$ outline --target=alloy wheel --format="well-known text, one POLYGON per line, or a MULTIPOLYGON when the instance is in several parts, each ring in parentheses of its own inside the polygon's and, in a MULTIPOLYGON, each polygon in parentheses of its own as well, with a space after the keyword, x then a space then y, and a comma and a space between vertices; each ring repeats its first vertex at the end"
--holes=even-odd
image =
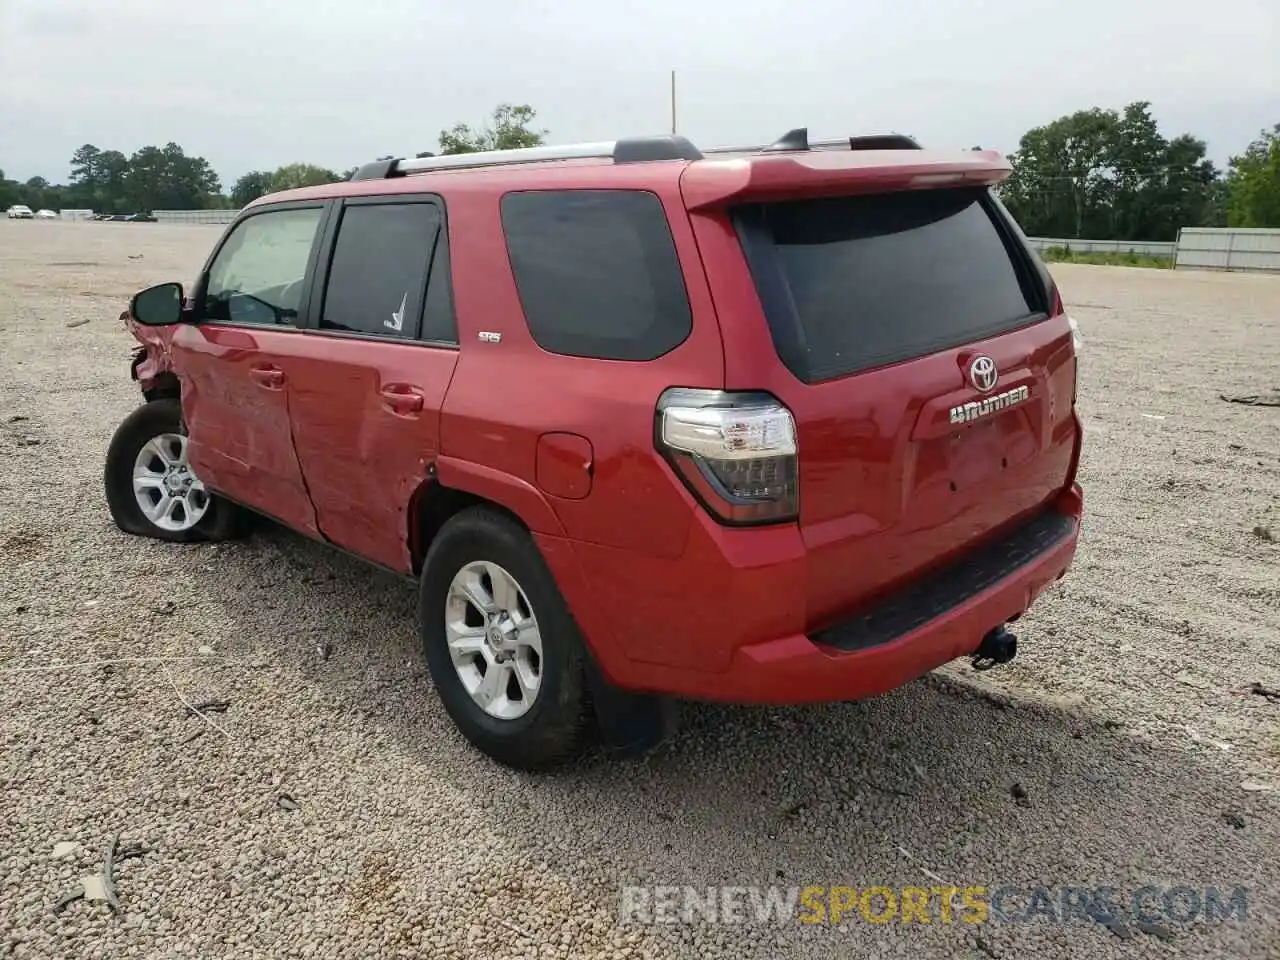
POLYGON ((195 527, 208 511, 210 503, 209 494, 191 469, 188 459, 188 440, 180 434, 166 433, 152 438, 141 448, 135 460, 132 477, 132 486, 136 500, 145 517, 158 528, 168 531, 181 532, 195 527))
POLYGON ((445 632, 451 660, 466 691, 484 712, 495 719, 514 720, 524 715, 533 706, 542 682, 542 645, 536 616, 523 589, 509 572, 493 562, 479 561, 467 564, 452 578, 445 604, 445 632))

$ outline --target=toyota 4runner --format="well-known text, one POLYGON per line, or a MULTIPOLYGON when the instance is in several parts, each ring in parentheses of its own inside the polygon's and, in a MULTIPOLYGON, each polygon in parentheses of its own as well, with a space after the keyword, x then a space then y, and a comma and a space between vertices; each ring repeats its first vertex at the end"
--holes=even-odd
POLYGON ((232 537, 253 512, 417 581, 423 652, 447 712, 475 747, 506 764, 534 769, 567 758, 594 724, 640 738, 662 736, 678 699, 791 704, 879 695, 962 656, 983 667, 1012 658, 1017 642, 1007 628, 1072 562, 1082 517, 1080 421, 1075 413, 1078 341, 1053 280, 993 191, 1011 169, 996 152, 933 152, 898 134, 811 143, 802 128, 767 146, 705 151, 678 136, 373 162, 343 181, 259 198, 229 226, 189 293, 175 282, 138 292, 123 319, 141 344, 132 369, 147 402, 120 424, 106 455, 105 486, 112 517, 123 531, 175 541, 232 537))

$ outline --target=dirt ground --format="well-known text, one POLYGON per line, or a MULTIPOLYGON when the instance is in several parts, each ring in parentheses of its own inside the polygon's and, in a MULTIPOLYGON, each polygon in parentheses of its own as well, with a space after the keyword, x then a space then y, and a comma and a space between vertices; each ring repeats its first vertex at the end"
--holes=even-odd
POLYGON ((192 280, 222 227, 0 222, 0 957, 730 957, 1280 957, 1280 696, 1280 611, 1280 409, 1219 399, 1280 389, 1280 277, 1062 265, 1052 268, 1085 339, 1079 405, 1085 424, 1086 527, 1074 570, 1019 623, 1020 654, 1011 665, 979 675, 960 663, 873 702, 788 710, 690 706, 680 735, 653 756, 620 762, 593 755, 557 777, 528 777, 497 768, 467 749, 438 704, 417 653, 412 587, 273 527, 242 543, 177 547, 124 536, 110 524, 101 490, 102 455, 114 427, 141 399, 127 374, 132 341, 117 319, 131 292, 159 280, 192 280), (883 923, 635 926, 616 922, 621 886, 649 884, 1014 886, 1248 888, 1247 918, 1109 928, 1093 921, 883 923), (119 917, 98 901, 52 905, 98 870, 114 835, 147 851, 118 863, 119 917), (205 730, 182 702, 227 701, 205 730))

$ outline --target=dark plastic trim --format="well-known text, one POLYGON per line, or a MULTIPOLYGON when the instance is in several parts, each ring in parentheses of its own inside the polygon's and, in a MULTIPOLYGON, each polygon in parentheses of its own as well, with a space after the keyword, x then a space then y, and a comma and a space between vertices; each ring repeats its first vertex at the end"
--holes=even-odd
POLYGON ((1036 515, 1012 530, 971 550, 931 573, 886 596, 854 616, 809 636, 814 643, 848 652, 876 647, 899 638, 956 608, 1025 567, 1066 540, 1076 529, 1076 520, 1050 509, 1036 515))
POLYGON ((855 151, 859 150, 922 149, 920 144, 912 138, 902 134, 885 134, 879 135, 854 136, 850 138, 850 149, 855 151))
POLYGON ((807 126, 790 130, 775 142, 761 149, 762 153, 796 151, 805 151, 810 149, 807 126))
POLYGON ((672 135, 666 136, 619 139, 615 144, 613 154, 613 163, 628 163, 679 160, 692 161, 703 159, 703 155, 693 143, 683 136, 672 135))
POLYGON ((397 170, 401 157, 382 160, 376 160, 364 164, 355 171, 350 178, 350 181, 358 181, 384 179, 404 175, 397 170))

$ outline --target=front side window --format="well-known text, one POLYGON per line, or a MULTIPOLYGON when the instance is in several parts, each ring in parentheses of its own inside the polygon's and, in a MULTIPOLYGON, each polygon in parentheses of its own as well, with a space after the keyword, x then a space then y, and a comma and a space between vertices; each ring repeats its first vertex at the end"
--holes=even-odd
POLYGON ((435 204, 422 202, 355 204, 344 209, 332 257, 320 323, 320 329, 410 339, 418 337, 426 287, 427 274, 440 228, 440 214, 435 204))
POLYGON ((235 323, 295 326, 305 284, 307 266, 323 211, 320 207, 269 211, 250 216, 237 225, 218 252, 210 268, 202 305, 204 317, 211 320, 235 323))

